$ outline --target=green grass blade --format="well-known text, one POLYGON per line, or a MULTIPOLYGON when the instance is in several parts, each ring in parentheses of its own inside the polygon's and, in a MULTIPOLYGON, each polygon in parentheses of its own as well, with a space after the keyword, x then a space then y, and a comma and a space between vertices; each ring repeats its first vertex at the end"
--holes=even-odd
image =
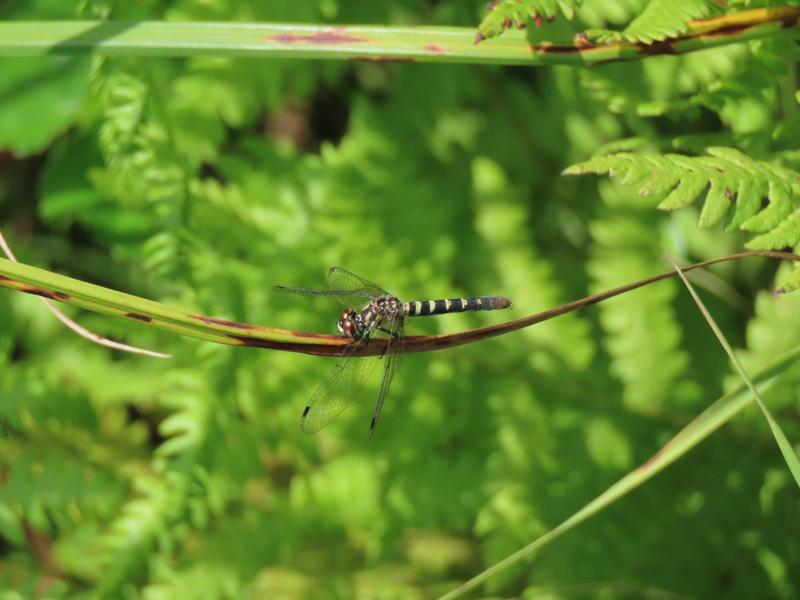
MULTIPOLYGON (((200 339, 229 345, 257 347, 329 356, 339 356, 352 345, 349 340, 340 336, 294 331, 235 322, 202 315, 188 313, 156 302, 84 282, 24 264, 0 258, 0 286, 6 287, 71 304, 84 309, 125 318, 200 339)), ((543 311, 508 321, 469 330, 446 334, 425 336, 406 336, 403 351, 407 353, 446 349, 502 335, 534 325, 630 291, 678 275, 673 269, 663 273, 642 279, 543 311)), ((700 269, 717 263, 753 257, 798 261, 800 256, 789 253, 770 251, 752 251, 710 259, 684 267, 685 271, 700 269)), ((355 352, 360 356, 382 355, 387 349, 387 338, 373 338, 355 352)))
MULTIPOLYGON (((265 347, 285 345, 284 349, 292 349, 292 343, 298 343, 297 333, 286 330, 242 324, 184 312, 160 303, 71 278, 39 268, 0 258, 0 285, 54 300, 71 304, 80 308, 104 314, 123 317, 139 322, 208 341, 232 345, 244 345, 239 338, 245 333, 256 340, 261 340, 265 347)), ((313 341, 317 344, 335 346, 342 346, 342 339, 331 336, 321 336, 313 341)), ((303 334, 308 338, 314 334, 303 334)))
POLYGON ((751 392, 769 425, 787 464, 799 488, 800 486, 800 460, 784 433, 769 411, 761 396, 749 377, 733 349, 722 332, 718 325, 681 269, 673 259, 667 256, 692 296, 699 309, 733 364, 738 373, 751 392))
POLYGON ((591 43, 584 35, 570 40, 531 42, 523 31, 510 31, 502 36, 475 45, 475 29, 460 27, 399 27, 248 23, 127 22, 104 21, 8 21, 0 23, 0 57, 96 52, 109 55, 170 56, 193 56, 202 55, 280 58, 526 65, 579 65, 639 59, 658 54, 677 54, 760 38, 792 33, 799 23, 800 9, 793 7, 771 9, 755 9, 690 23, 688 32, 680 37, 649 45, 638 42, 591 43))
MULTIPOLYGON (((462 596, 499 572, 532 556, 535 552, 586 520, 647 481, 688 452, 741 411, 750 403, 752 393, 744 383, 721 397, 688 424, 644 464, 628 474, 595 499, 550 531, 534 541, 443 596, 439 600, 451 600, 462 596)), ((779 376, 800 359, 800 345, 798 347, 776 359, 752 378, 756 388, 763 392, 770 388, 779 376)))

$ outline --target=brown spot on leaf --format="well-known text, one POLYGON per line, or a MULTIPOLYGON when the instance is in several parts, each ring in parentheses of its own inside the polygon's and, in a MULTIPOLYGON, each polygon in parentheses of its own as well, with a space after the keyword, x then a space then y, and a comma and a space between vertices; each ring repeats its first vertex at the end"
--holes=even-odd
POLYGON ((649 45, 642 44, 638 46, 639 53, 645 56, 654 55, 673 55, 678 53, 673 44, 679 39, 677 37, 670 40, 656 41, 649 45))
POLYGON ((474 41, 474 45, 477 45, 487 38, 480 32, 478 32, 475 37, 474 41))
POLYGON ((537 28, 541 27, 543 20, 541 16, 537 14, 535 15, 534 15, 532 19, 534 23, 537 28))
POLYGON ((432 54, 441 55, 445 55, 446 51, 442 47, 434 43, 430 43, 424 46, 424 50, 432 54))
POLYGON ((796 15, 792 15, 794 16, 789 16, 781 20, 782 28, 791 28, 796 26, 800 20, 800 16, 796 15))
POLYGON ((127 317, 139 321, 148 323, 152 321, 152 318, 148 316, 133 312, 129 312, 124 315, 127 317))
POLYGON ((190 317, 204 322, 204 323, 246 330, 259 329, 256 326, 227 320, 210 317, 202 315, 189 315, 190 317))
POLYGON ((360 37, 347 32, 346 29, 340 28, 333 29, 307 34, 303 34, 289 33, 266 36, 263 39, 267 41, 272 41, 284 44, 304 43, 313 44, 337 44, 358 43, 370 41, 366 38, 360 37))
MULTIPOLYGON (((756 25, 752 23, 746 23, 744 24, 733 24, 703 33, 702 36, 703 37, 732 36, 743 32, 756 25)), ((689 36, 681 36, 685 38, 689 36)))
POLYGON ((576 53, 579 49, 574 46, 555 45, 548 42, 544 42, 535 49, 544 54, 563 54, 576 53))
POLYGON ((70 295, 62 292, 46 290, 40 288, 30 287, 21 288, 21 291, 42 297, 53 300, 66 300, 70 299, 70 295))
POLYGON ((348 60, 370 62, 417 62, 413 57, 408 57, 384 55, 375 55, 371 56, 367 55, 353 56, 348 60))

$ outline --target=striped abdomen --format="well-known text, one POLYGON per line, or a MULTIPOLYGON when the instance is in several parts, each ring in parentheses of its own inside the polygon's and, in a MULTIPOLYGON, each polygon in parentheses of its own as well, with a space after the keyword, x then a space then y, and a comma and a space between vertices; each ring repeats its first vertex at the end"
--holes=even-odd
POLYGON ((507 308, 511 306, 511 302, 508 298, 480 296, 476 297, 420 301, 404 302, 403 306, 404 316, 426 316, 460 312, 494 310, 507 308))

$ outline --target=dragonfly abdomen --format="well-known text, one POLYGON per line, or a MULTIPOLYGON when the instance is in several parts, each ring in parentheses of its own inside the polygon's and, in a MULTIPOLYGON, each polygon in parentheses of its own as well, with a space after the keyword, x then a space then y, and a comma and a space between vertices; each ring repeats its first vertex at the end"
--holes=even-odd
POLYGON ((462 312, 496 310, 511 307, 511 302, 508 298, 493 296, 479 296, 474 297, 405 302, 403 304, 403 311, 406 316, 423 316, 462 312))

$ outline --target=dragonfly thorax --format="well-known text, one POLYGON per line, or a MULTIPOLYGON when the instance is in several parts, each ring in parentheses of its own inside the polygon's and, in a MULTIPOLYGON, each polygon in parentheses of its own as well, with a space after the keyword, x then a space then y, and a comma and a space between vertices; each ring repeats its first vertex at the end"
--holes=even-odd
POLYGON ((342 312, 337 323, 337 329, 340 334, 355 340, 362 339, 383 324, 403 315, 403 306, 399 299, 390 295, 375 297, 366 307, 359 312, 348 308, 342 312))

